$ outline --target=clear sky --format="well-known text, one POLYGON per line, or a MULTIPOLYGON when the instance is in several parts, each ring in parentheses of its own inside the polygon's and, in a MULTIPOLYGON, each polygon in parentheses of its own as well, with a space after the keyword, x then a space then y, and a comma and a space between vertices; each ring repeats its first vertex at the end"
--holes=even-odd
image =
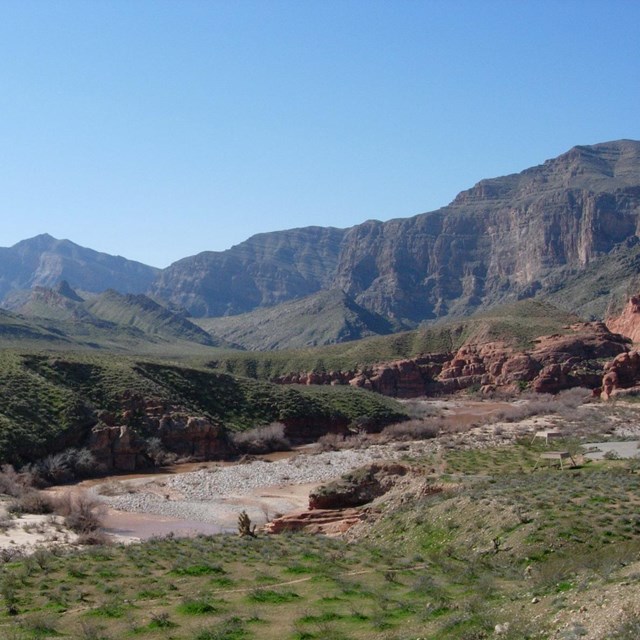
POLYGON ((640 139, 640 2, 636 0, 280 0, 0 0, 0 247, 44 232, 99 250, 162 267, 175 260, 205 250, 224 250, 258 232, 312 225, 347 227, 369 219, 404 217, 441 207, 480 179, 521 171, 575 146, 622 138, 640 139))

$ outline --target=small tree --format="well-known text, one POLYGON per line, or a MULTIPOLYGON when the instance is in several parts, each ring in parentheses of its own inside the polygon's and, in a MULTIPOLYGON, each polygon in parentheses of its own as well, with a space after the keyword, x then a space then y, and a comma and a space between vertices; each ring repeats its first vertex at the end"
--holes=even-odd
POLYGON ((248 515, 244 509, 238 516, 238 535, 241 537, 255 537, 255 533, 256 525, 251 526, 251 521, 248 515))

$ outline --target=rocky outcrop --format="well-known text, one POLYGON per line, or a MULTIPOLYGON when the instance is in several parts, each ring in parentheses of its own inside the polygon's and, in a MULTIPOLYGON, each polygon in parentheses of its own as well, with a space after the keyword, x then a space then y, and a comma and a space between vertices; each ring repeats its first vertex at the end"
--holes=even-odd
POLYGON ((383 395, 401 398, 417 397, 425 394, 425 390, 431 386, 449 358, 451 354, 430 354, 425 357, 395 361, 367 366, 357 370, 301 373, 276 377, 271 381, 282 384, 325 385, 348 385, 377 392, 383 395))
POLYGON ((341 535, 358 524, 377 518, 382 511, 380 501, 403 504, 409 496, 424 498, 438 494, 445 490, 451 490, 453 486, 435 484, 425 476, 424 470, 397 463, 381 464, 374 463, 363 467, 343 476, 338 480, 321 487, 309 496, 309 507, 307 511, 289 514, 267 523, 263 530, 268 533, 278 533, 290 531, 304 531, 310 533, 322 533, 326 535, 341 535))
POLYGON ((266 533, 273 534, 302 531, 312 534, 320 534, 328 536, 338 536, 344 533, 367 517, 366 510, 352 508, 354 509, 317 509, 286 515, 275 519, 265 524, 262 530, 266 533))
POLYGON ((99 423, 91 429, 87 445, 106 470, 131 471, 151 467, 156 461, 152 459, 153 449, 150 443, 155 439, 164 451, 191 460, 223 459, 232 455, 232 447, 221 425, 212 423, 208 418, 188 415, 183 409, 152 398, 147 399, 135 394, 128 394, 122 401, 122 410, 118 412, 101 411, 98 415, 99 423))
POLYGON ((189 416, 182 414, 176 415, 166 414, 160 420, 158 426, 158 436, 167 450, 182 456, 197 460, 222 459, 230 455, 231 449, 224 430, 221 425, 213 424, 209 419, 202 417, 189 416))
POLYGON ((338 480, 323 486, 312 492, 309 496, 309 509, 343 509, 363 505, 388 492, 396 483, 398 478, 404 476, 411 470, 403 464, 378 464, 374 463, 361 468, 343 476, 338 480))
POLYGON ((122 471, 133 471, 151 466, 151 461, 147 453, 148 448, 146 440, 139 435, 133 428, 126 426, 97 426, 92 429, 87 446, 99 462, 103 471, 113 470, 122 471))
POLYGON ((616 316, 608 317, 605 322, 607 326, 612 332, 616 332, 624 335, 631 339, 634 343, 640 342, 640 296, 632 296, 629 300, 620 314, 616 316))
POLYGON ((602 381, 601 397, 606 400, 612 397, 624 395, 640 395, 640 351, 634 350, 627 353, 622 353, 605 365, 602 381))
POLYGON ((473 388, 487 392, 498 389, 517 391, 526 388, 543 393, 556 393, 561 390, 578 386, 596 388, 600 386, 603 370, 601 360, 625 353, 629 348, 629 340, 621 335, 610 332, 603 322, 576 323, 565 328, 565 333, 546 336, 537 339, 533 348, 522 351, 502 341, 466 344, 452 354, 429 354, 419 358, 380 364, 355 371, 299 374, 274 379, 278 383, 317 384, 348 384, 369 389, 389 396, 407 398, 428 395, 446 395, 473 388))

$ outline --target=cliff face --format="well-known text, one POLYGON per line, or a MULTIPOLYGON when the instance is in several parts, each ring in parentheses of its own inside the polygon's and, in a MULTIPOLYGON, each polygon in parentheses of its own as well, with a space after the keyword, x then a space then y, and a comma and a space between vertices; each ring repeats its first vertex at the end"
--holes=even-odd
POLYGON ((640 342, 640 296, 636 295, 631 297, 619 316, 613 316, 606 319, 606 325, 611 331, 625 335, 635 343, 640 342))
POLYGON ((460 316, 503 301, 514 300, 557 289, 569 273, 579 272, 599 257, 608 254, 616 245, 636 236, 640 213, 640 143, 626 140, 578 148, 521 173, 484 181, 461 193, 448 207, 409 218, 381 222, 369 221, 346 230, 311 228, 259 235, 225 252, 200 254, 174 264, 160 275, 153 292, 189 309, 195 315, 230 315, 308 295, 324 288, 341 289, 367 309, 402 324, 448 316, 460 316))
POLYGON ((623 141, 592 147, 577 147, 556 159, 516 175, 480 182, 473 188, 460 194, 451 205, 438 211, 387 223, 369 222, 351 229, 346 235, 336 272, 336 285, 346 291, 365 307, 390 317, 417 321, 451 315, 459 315, 506 300, 523 298, 556 287, 562 271, 582 269, 596 257, 609 252, 619 243, 636 235, 640 210, 640 143, 623 141))
POLYGON ((152 293, 187 309, 195 316, 217 316, 232 315, 306 296, 329 287, 344 234, 342 229, 310 227, 279 232, 260 234, 224 252, 205 252, 176 262, 162 272, 153 287, 152 293))

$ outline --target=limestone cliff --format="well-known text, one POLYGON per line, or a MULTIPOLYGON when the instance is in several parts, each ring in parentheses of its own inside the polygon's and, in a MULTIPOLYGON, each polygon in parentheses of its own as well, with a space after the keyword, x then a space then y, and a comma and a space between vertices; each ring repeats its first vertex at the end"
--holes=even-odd
POLYGON ((459 316, 503 302, 559 290, 567 276, 578 273, 625 241, 635 238, 640 222, 640 142, 623 140, 591 146, 575 147, 567 153, 518 174, 483 181, 458 195, 450 205, 429 213, 383 222, 371 220, 346 230, 311 228, 262 234, 224 252, 209 252, 179 261, 162 272, 152 291, 188 309, 195 315, 230 315, 308 295, 322 289, 341 289, 363 307, 400 325, 449 316, 459 316))

